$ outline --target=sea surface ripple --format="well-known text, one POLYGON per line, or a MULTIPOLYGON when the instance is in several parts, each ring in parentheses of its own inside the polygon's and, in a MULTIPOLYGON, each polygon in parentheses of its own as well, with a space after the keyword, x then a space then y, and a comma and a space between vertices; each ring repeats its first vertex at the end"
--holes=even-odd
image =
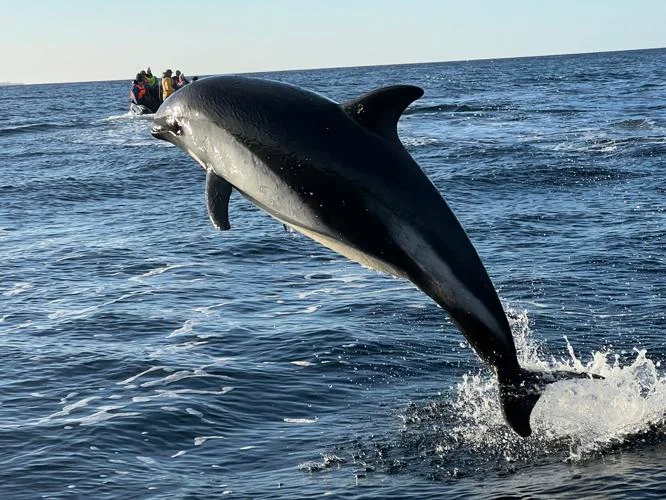
POLYGON ((443 312, 409 283, 367 270, 284 228, 235 193, 230 204, 232 230, 222 234, 209 223, 203 200, 204 173, 180 150, 149 136, 150 120, 127 114, 128 81, 0 87, 0 351, 3 363, 0 397, 0 497, 11 499, 56 498, 319 498, 325 495, 348 498, 498 498, 664 498, 666 475, 662 466, 666 449, 664 360, 666 355, 666 49, 582 55, 284 72, 257 75, 301 85, 342 102, 386 84, 413 84, 425 88, 425 96, 407 109, 399 125, 400 138, 458 215, 485 264, 508 313, 523 365, 545 369, 578 368, 601 374, 606 379, 565 382, 551 386, 533 412, 534 436, 522 440, 506 428, 497 405, 497 384, 443 312))

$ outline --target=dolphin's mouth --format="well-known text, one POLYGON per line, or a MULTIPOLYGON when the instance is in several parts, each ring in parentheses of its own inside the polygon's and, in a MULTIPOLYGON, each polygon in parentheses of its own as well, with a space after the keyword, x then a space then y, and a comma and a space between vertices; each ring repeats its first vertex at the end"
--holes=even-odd
POLYGON ((150 131, 152 136, 159 139, 162 139, 166 131, 166 128, 161 125, 157 124, 153 124, 150 131))

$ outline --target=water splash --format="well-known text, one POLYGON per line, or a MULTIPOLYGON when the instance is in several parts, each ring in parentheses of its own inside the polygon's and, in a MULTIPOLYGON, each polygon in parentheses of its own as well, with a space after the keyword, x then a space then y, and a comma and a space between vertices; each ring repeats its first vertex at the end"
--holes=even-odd
MULTIPOLYGON (((437 398, 412 403, 399 415, 404 424, 398 435, 392 427, 386 432, 376 432, 369 436, 343 440, 330 452, 345 458, 346 463, 334 463, 335 467, 347 467, 381 471, 388 473, 413 473, 440 481, 456 481, 463 477, 512 474, 523 468, 569 461, 576 462, 642 446, 649 440, 661 442, 666 436, 664 413, 666 406, 666 378, 659 370, 660 364, 649 359, 645 350, 636 350, 634 359, 623 362, 621 356, 609 351, 593 352, 587 362, 577 356, 572 346, 567 342, 568 355, 561 359, 546 355, 544 346, 531 337, 532 332, 527 312, 508 309, 507 313, 511 325, 520 364, 528 369, 551 371, 560 370, 583 371, 600 375, 605 379, 579 379, 562 381, 548 386, 533 412, 531 422, 533 434, 525 439, 518 437, 505 423, 500 406, 496 378, 487 371, 464 375, 452 391, 437 398)), ((305 462, 298 467, 302 472, 318 472, 331 470, 331 462, 305 462)))
MULTIPOLYGON (((565 380, 548 386, 532 413, 531 423, 535 433, 530 438, 520 441, 520 448, 510 447, 504 458, 511 459, 513 453, 533 455, 569 442, 570 460, 578 460, 631 441, 633 437, 662 425, 666 407, 666 377, 659 371, 660 363, 649 360, 646 350, 635 349, 635 359, 623 364, 619 355, 609 351, 593 352, 590 360, 585 362, 578 357, 566 338, 569 357, 563 359, 547 358, 542 352, 541 346, 532 339, 527 313, 510 310, 509 316, 520 363, 524 368, 547 371, 564 370, 583 371, 603 376, 604 380, 590 379, 565 380)), ((485 374, 465 375, 457 387, 453 407, 460 421, 451 432, 454 438, 477 450, 502 447, 516 439, 503 421, 499 404, 497 383, 494 377, 485 374)))

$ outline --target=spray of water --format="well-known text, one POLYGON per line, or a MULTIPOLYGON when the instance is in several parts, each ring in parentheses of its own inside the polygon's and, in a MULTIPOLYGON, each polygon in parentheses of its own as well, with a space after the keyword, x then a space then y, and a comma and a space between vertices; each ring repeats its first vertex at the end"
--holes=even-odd
POLYGON ((379 470, 389 473, 412 472, 437 480, 449 481, 472 475, 493 473, 503 475, 523 468, 565 461, 576 462, 641 445, 646 440, 662 441, 666 436, 666 376, 660 370, 660 364, 650 359, 645 350, 635 350, 632 357, 616 355, 612 350, 593 352, 587 361, 577 355, 567 340, 568 353, 559 359, 545 354, 545 348, 532 338, 527 312, 507 309, 521 366, 536 371, 576 370, 602 375, 604 379, 575 379, 562 381, 548 386, 532 413, 531 424, 534 434, 524 439, 516 435, 504 421, 499 403, 497 381, 487 370, 463 376, 451 394, 430 401, 412 403, 401 414, 403 425, 400 433, 374 434, 367 438, 346 439, 321 461, 304 463, 300 469, 311 472, 351 466, 360 471, 379 470), (329 457, 344 457, 346 463, 329 457))
POLYGON ((558 370, 578 370, 601 375, 605 379, 584 379, 568 380, 549 385, 533 411, 531 423, 535 433, 518 448, 506 444, 517 440, 504 424, 498 401, 498 388, 495 379, 488 375, 466 375, 457 386, 456 399, 453 405, 460 418, 452 433, 457 441, 464 442, 473 449, 501 448, 508 450, 505 458, 511 459, 511 452, 531 455, 568 442, 571 460, 578 460, 614 447, 651 430, 663 427, 666 408, 666 376, 659 370, 660 364, 649 359, 645 350, 634 350, 634 359, 622 365, 619 355, 609 351, 592 353, 590 361, 585 362, 577 357, 567 339, 568 358, 558 359, 545 357, 538 343, 531 338, 531 330, 526 312, 509 310, 509 316, 521 365, 529 369, 553 371, 558 370))

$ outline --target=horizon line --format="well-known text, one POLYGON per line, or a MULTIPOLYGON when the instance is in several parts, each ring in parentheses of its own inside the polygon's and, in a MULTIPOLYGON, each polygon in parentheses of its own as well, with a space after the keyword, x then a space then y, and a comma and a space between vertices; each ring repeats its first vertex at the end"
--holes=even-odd
MULTIPOLYGON (((349 68, 377 68, 391 66, 404 66, 426 64, 439 64, 473 62, 535 58, 542 58, 570 56, 645 51, 666 49, 666 47, 646 47, 644 48, 638 48, 581 52, 573 52, 553 53, 537 55, 506 56, 496 57, 485 57, 432 61, 403 62, 395 63, 362 64, 347 66, 327 66, 305 67, 286 69, 273 69, 237 72, 231 71, 228 72, 199 74, 200 77, 216 75, 246 75, 272 73, 310 71, 340 69, 349 68)), ((101 80, 61 81, 28 83, 20 82, 0 82, 0 87, 28 85, 48 85, 69 84, 90 83, 117 82, 127 80, 131 80, 131 78, 121 79, 101 80)))

